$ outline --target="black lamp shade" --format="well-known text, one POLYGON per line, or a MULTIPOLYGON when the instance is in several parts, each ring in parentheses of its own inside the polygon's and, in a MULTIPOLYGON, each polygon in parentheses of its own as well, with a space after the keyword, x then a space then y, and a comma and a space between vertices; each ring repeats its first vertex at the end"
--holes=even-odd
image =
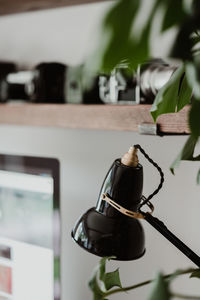
MULTIPOLYGON (((118 260, 133 260, 139 258, 145 253, 144 240, 144 231, 138 219, 131 218, 121 213, 103 199, 102 195, 106 193, 108 197, 115 202, 115 207, 120 205, 128 210, 137 211, 142 197, 143 177, 143 168, 139 163, 136 168, 123 165, 119 159, 116 159, 107 174, 102 186, 96 207, 89 210, 79 219, 72 232, 73 239, 82 247, 89 252, 101 256, 113 256, 118 260)), ((200 268, 200 257, 170 231, 162 221, 148 213, 143 212, 142 217, 184 254, 200 268)), ((157 193, 162 186, 163 180, 163 173, 160 167, 156 166, 161 176, 161 181, 159 187, 153 194, 157 193)), ((157 165, 152 160, 148 159, 155 166, 157 165)), ((143 148, 141 152, 145 153, 143 148)), ((146 153, 145 157, 149 157, 146 153)))
POLYGON ((102 194, 106 193, 117 203, 130 210, 137 210, 142 195, 143 177, 143 170, 141 165, 135 168, 122 165, 119 159, 117 159, 110 168, 102 186, 96 208, 91 208, 79 219, 72 232, 72 237, 81 247, 90 252, 99 256, 114 256, 118 260, 133 260, 142 256, 145 252, 144 239, 144 232, 140 222, 136 219, 130 218, 123 215, 102 199, 102 194))

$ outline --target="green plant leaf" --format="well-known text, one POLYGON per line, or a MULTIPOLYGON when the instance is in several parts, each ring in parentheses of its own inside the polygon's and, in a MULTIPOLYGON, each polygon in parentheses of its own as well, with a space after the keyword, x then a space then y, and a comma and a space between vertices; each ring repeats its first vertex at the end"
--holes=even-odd
POLYGON ((200 170, 199 168, 196 179, 197 184, 200 184, 200 170))
POLYGON ((109 72, 113 70, 116 66, 122 63, 126 63, 128 67, 135 70, 138 65, 150 59, 150 43, 151 29, 154 17, 159 7, 160 0, 156 0, 152 6, 150 10, 149 15, 140 29, 141 31, 139 35, 134 22, 136 18, 141 7, 141 1, 137 0, 119 0, 115 5, 110 11, 107 16, 103 24, 103 30, 104 42, 102 42, 103 46, 101 50, 103 54, 102 55, 102 61, 101 70, 104 72, 109 72))
POLYGON ((104 257, 100 260, 99 265, 99 279, 102 280, 105 274, 106 268, 106 261, 112 258, 113 257, 104 257))
POLYGON ((88 284, 89 286, 89 287, 93 293, 93 300, 102 300, 103 298, 104 293, 99 286, 97 279, 96 272, 95 273, 91 279, 88 284))
POLYGON ((109 290, 114 287, 117 286, 122 288, 121 282, 120 279, 119 271, 118 269, 112 272, 110 272, 106 273, 106 262, 115 257, 105 257, 101 259, 99 265, 99 278, 104 284, 106 290, 109 290))
POLYGON ((200 35, 199 37, 198 33, 196 33, 191 37, 192 45, 193 47, 200 42, 200 35))
POLYGON ((148 296, 148 300, 169 300, 170 298, 169 285, 168 281, 166 281, 163 277, 161 273, 158 273, 158 274, 154 283, 154 286, 152 291, 149 297, 148 296))
MULTIPOLYGON (((183 22, 179 20, 179 23, 177 23, 178 27, 178 33, 176 38, 171 52, 171 56, 174 57, 179 58, 185 61, 193 61, 193 49, 194 41, 192 37, 194 36, 194 33, 198 33, 198 31, 200 28, 200 16, 199 18, 200 3, 198 0, 195 0, 191 1, 188 7, 187 14, 184 19, 183 22)), ((187 1, 187 5, 188 3, 190 1, 187 1)), ((175 2, 179 2, 181 1, 177 1, 175 2)), ((186 0, 185 3, 183 4, 186 4, 186 0)))
POLYGON ((105 285, 106 290, 110 290, 112 288, 116 286, 122 288, 121 282, 120 280, 119 269, 116 270, 112 272, 106 273, 105 274, 103 280, 103 281, 105 285))
POLYGON ((194 100, 191 107, 189 115, 189 122, 191 133, 194 137, 198 138, 200 135, 200 101, 194 100))
POLYGON ((110 71, 114 69, 114 67, 122 61, 127 58, 127 54, 130 50, 130 37, 132 26, 135 16, 136 16, 140 6, 140 0, 120 0, 114 5, 108 13, 103 23, 103 34, 105 38, 104 45, 103 54, 102 69, 105 71, 110 71))
POLYGON ((188 82, 190 85, 193 91, 194 96, 196 99, 200 99, 200 73, 199 68, 200 66, 195 64, 194 62, 187 62, 185 66, 185 69, 188 82))
POLYGON ((190 278, 200 278, 200 269, 196 270, 193 272, 192 273, 190 276, 190 278))
POLYGON ((103 297, 107 297, 106 296, 107 291, 116 286, 122 289, 121 281, 120 280, 119 271, 118 269, 112 272, 107 272, 106 274, 106 262, 109 260, 114 258, 113 256, 111 257, 103 257, 100 261, 90 281, 89 282, 89 286, 91 290, 93 293, 93 300, 107 300, 103 297))
POLYGON ((190 103, 192 95, 192 89, 190 85, 189 86, 188 81, 184 73, 183 78, 181 83, 180 81, 180 88, 178 93, 177 104, 177 111, 179 111, 186 105, 190 103))
POLYGON ((139 40, 134 39, 134 37, 133 36, 129 43, 129 48, 127 53, 127 57, 130 69, 135 70, 137 69, 138 65, 144 63, 148 60, 149 56, 150 49, 149 48, 149 40, 151 28, 151 20, 150 20, 143 29, 142 33, 140 36, 139 40), (133 54, 134 52, 134 56, 133 54))
POLYGON ((184 67, 180 66, 173 74, 169 80, 158 92, 151 109, 151 114, 155 122, 159 115, 167 113, 171 113, 176 111, 178 104, 178 108, 183 107, 186 102, 187 104, 186 98, 184 98, 182 103, 182 99, 179 96, 179 92, 181 91, 181 95, 183 95, 183 86, 181 90, 180 83, 182 76, 183 78, 184 72, 184 67))
MULTIPOLYGON (((174 174, 174 169, 179 165, 181 160, 200 161, 200 155, 194 157, 194 153, 195 147, 199 139, 200 135, 200 101, 193 99, 193 100, 189 115, 189 122, 191 133, 191 134, 187 140, 182 150, 170 167, 171 172, 174 174)), ((200 184, 200 169, 197 175, 197 183, 200 184)))
POLYGON ((186 17, 187 16, 183 6, 183 1, 177 0, 179 1, 169 0, 165 0, 163 1, 164 7, 164 13, 162 27, 162 31, 164 31, 176 25, 180 25, 186 17))
POLYGON ((179 165, 181 160, 198 160, 198 157, 193 157, 195 147, 197 143, 198 139, 191 135, 190 135, 185 144, 183 148, 180 153, 172 164, 170 168, 170 169, 173 175, 174 173, 174 169, 179 165))
POLYGON ((178 58, 184 61, 191 61, 193 60, 193 56, 192 51, 193 45, 192 34, 200 28, 200 19, 197 13, 196 16, 194 11, 187 19, 186 17, 183 24, 178 24, 179 26, 178 25, 179 30, 172 48, 171 55, 169 56, 173 57, 178 58))

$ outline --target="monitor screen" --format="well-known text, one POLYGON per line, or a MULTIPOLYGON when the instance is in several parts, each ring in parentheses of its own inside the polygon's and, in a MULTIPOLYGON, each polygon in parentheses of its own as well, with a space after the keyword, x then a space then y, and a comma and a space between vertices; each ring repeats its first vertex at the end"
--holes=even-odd
POLYGON ((60 299, 59 263, 60 244, 59 191, 59 164, 57 159, 3 155, 0 155, 0 300, 12 299, 15 300, 56 300, 60 299))

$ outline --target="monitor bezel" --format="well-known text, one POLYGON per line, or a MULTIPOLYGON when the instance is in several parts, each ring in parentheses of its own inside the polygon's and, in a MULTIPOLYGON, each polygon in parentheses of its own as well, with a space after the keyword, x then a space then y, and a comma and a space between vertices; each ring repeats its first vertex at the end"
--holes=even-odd
MULTIPOLYGON (((59 215, 59 220, 53 217, 53 228, 55 227, 54 225, 59 226, 59 229, 61 225, 60 210, 60 164, 57 158, 46 157, 28 156, 20 155, 0 154, 0 170, 5 171, 16 172, 34 175, 39 175, 43 173, 49 174, 53 179, 53 212, 59 215)), ((61 235, 59 230, 59 237, 53 230, 53 242, 54 262, 56 258, 59 262, 58 265, 60 266, 60 253, 61 235), (55 249, 59 249, 59 258, 55 253, 55 249)), ((60 277, 60 267, 57 271, 59 274, 58 282, 59 286, 59 297, 55 293, 55 280, 54 283, 54 300, 60 300, 60 296, 61 292, 60 285, 61 278, 60 277)), ((54 273, 55 271, 55 267, 59 267, 54 265, 54 273)))

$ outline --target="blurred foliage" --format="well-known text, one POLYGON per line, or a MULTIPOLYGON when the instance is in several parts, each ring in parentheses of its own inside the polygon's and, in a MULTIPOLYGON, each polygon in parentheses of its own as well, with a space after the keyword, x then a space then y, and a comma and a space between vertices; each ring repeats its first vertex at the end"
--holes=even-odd
POLYGON ((58 257, 54 257, 54 278, 55 280, 60 278, 60 258, 58 257))
MULTIPOLYGON (((119 273, 118 269, 112 272, 106 273, 106 263, 114 257, 103 257, 100 261, 89 283, 89 287, 93 294, 93 300, 107 300, 112 295, 118 293, 124 293, 135 289, 152 283, 152 288, 148 297, 147 300, 168 300, 173 298, 177 296, 177 294, 171 291, 171 282, 180 275, 189 274, 191 278, 200 278, 200 269, 195 269, 177 270, 171 274, 165 275, 158 273, 155 279, 142 282, 141 283, 126 287, 122 287, 119 273)), ((200 297, 194 296, 188 296, 187 294, 187 299, 200 299, 200 297)), ((181 295, 179 293, 179 298, 181 295)), ((184 299, 184 294, 182 296, 184 299)))
POLYGON ((167 113, 171 113, 180 111, 185 105, 190 103, 190 101, 192 94, 192 90, 187 81, 185 74, 185 69, 183 65, 181 65, 173 74, 173 75, 165 85, 159 90, 156 98, 152 106, 151 111, 152 116, 155 122, 159 115, 167 113))
MULTIPOLYGON (((97 58, 98 64, 97 69, 106 72, 110 72, 116 67, 122 64, 126 64, 129 69, 136 70, 137 66, 152 59, 151 46, 151 38, 154 26, 154 22, 157 16, 161 14, 159 35, 161 36, 170 29, 175 28, 176 34, 172 43, 169 57, 180 60, 180 66, 173 74, 168 82, 158 93, 152 106, 151 113, 155 122, 161 114, 170 113, 174 113, 180 111, 185 105, 190 104, 190 109, 188 119, 189 126, 191 133, 186 142, 183 148, 171 167, 171 171, 174 172, 174 168, 179 165, 181 160, 200 161, 200 155, 194 156, 195 148, 200 136, 200 0, 153 0, 151 6, 147 5, 146 9, 145 18, 143 16, 143 23, 138 25, 138 17, 141 12, 143 0, 117 0, 105 17, 102 26, 102 34, 101 45, 98 49, 97 58)), ((106 261, 111 258, 103 258, 90 281, 89 286, 93 293, 93 300, 107 300, 110 295, 120 292, 128 291, 142 286, 151 283, 151 280, 127 287, 122 288, 118 270, 106 274, 106 261)), ((200 297, 183 295, 173 293, 170 289, 170 284, 173 279, 182 274, 190 273, 190 277, 200 278, 200 270, 183 270, 164 276, 159 273, 154 281, 154 286, 149 296, 148 300, 167 300, 175 297, 189 299, 200 299, 200 297)), ((197 182, 200 183, 200 169, 197 175, 197 182)), ((161 54, 163 49, 161 43, 160 48, 161 54)))
MULTIPOLYGON (((110 72, 116 67, 122 64, 126 64, 131 69, 136 70, 137 66, 153 58, 151 51, 151 38, 154 27, 154 22, 157 16, 160 15, 160 23, 159 36, 163 35, 170 29, 175 28, 176 32, 168 57, 180 60, 181 64, 179 68, 173 74, 169 81, 158 93, 152 106, 151 113, 155 122, 161 114, 178 112, 186 105, 190 103, 191 107, 188 120, 192 138, 188 139, 184 147, 173 166, 178 165, 178 159, 194 160, 193 157, 188 157, 184 155, 187 149, 191 147, 190 143, 197 145, 200 134, 200 34, 200 0, 158 0, 150 1, 152 5, 147 5, 144 18, 142 23, 138 25, 138 19, 144 6, 144 1, 140 0, 118 0, 113 5, 103 20, 101 45, 98 49, 98 69, 104 72, 110 72)), ((164 52, 160 44, 160 53, 164 52)))
POLYGON ((148 296, 148 300, 169 300, 171 297, 169 287, 169 281, 164 279, 162 274, 160 273, 158 273, 155 280, 153 289, 149 297, 148 296))

